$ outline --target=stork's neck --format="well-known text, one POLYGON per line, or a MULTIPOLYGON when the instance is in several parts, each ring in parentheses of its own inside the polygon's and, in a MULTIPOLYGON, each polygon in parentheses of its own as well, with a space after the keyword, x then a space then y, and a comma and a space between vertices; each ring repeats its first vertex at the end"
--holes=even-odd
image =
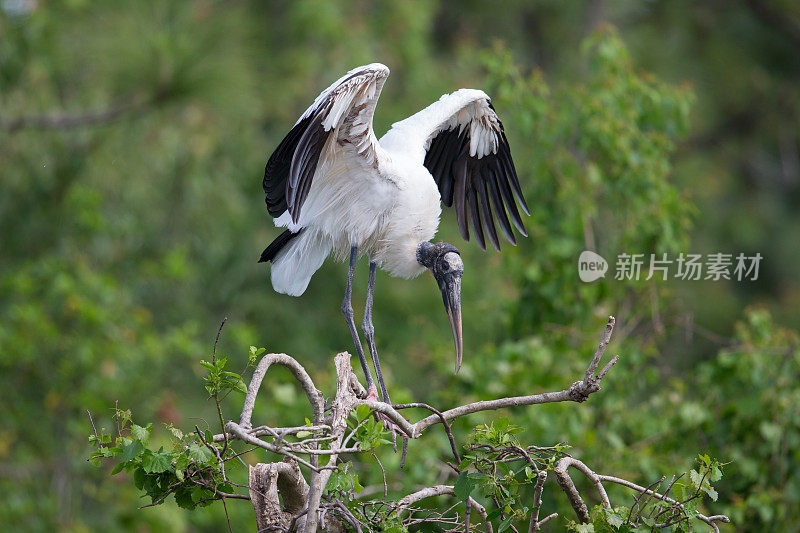
POLYGON ((459 250, 454 246, 445 242, 433 243, 425 241, 427 242, 422 242, 417 246, 416 257, 419 264, 429 269, 433 269, 437 259, 447 253, 452 252, 460 254, 459 250))
POLYGON ((436 255, 435 249, 435 245, 430 242, 426 241, 421 243, 417 246, 416 255, 417 262, 421 265, 429 269, 433 267, 436 255))

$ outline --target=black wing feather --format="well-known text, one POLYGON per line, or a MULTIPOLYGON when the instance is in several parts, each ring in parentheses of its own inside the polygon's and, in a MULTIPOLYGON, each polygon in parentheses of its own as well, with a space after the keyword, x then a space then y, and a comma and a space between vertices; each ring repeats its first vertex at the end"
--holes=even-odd
POLYGON ((451 180, 454 181, 454 195, 453 199, 455 203, 456 216, 460 234, 467 241, 469 241, 469 232, 467 224, 466 207, 467 166, 466 158, 458 158, 451 180))
POLYGON ((510 149, 505 135, 501 128, 500 142, 502 147, 498 152, 499 157, 506 171, 515 196, 526 215, 531 216, 522 192, 521 188, 515 168, 510 156, 510 149))
MULTIPOLYGON (((367 75, 363 83, 377 84, 372 98, 376 98, 389 71, 384 67, 377 69, 356 69, 327 90, 327 96, 321 99, 314 108, 309 110, 290 131, 267 161, 263 182, 266 203, 271 216, 278 217, 288 210, 295 224, 299 219, 301 208, 309 192, 323 150, 331 135, 331 131, 326 131, 323 125, 337 98, 350 80, 359 76, 367 75)), ((345 124, 353 111, 352 106, 342 118, 345 124)))
POLYGON ((294 157, 291 164, 288 183, 288 198, 287 207, 294 222, 298 221, 301 207, 308 193, 323 148, 328 138, 328 134, 321 123, 324 116, 324 105, 322 110, 314 114, 314 118, 298 142, 294 157))
POLYGON ((288 229, 283 232, 273 241, 269 245, 262 253, 259 260, 259 263, 263 262, 272 261, 283 248, 302 232, 302 229, 294 233, 288 229))
POLYGON ((313 117, 309 116, 303 119, 296 124, 282 141, 267 161, 263 182, 263 187, 269 214, 275 218, 287 210, 286 195, 286 186, 293 157, 299 141, 309 126, 313 117))
MULTIPOLYGON (((478 203, 475 186, 475 177, 474 170, 468 174, 467 178, 469 182, 467 189, 468 212, 472 228, 481 249, 485 251, 486 248, 480 213, 478 206, 478 203)), ((474 164, 468 163, 468 166, 474 166, 474 164)))
MULTIPOLYGON (((527 236, 517 205, 521 207, 525 214, 531 215, 525 201, 502 124, 495 114, 494 131, 497 141, 497 151, 480 157, 469 155, 471 126, 462 124, 438 132, 431 140, 423 163, 434 177, 439 189, 443 205, 449 207, 454 206, 460 234, 468 242, 470 225, 481 249, 485 249, 486 236, 496 250, 501 250, 495 225, 497 221, 507 241, 516 245, 512 224, 522 236, 527 236)), ((489 107, 494 114, 494 108, 489 103, 489 107)))
POLYGON ((502 231, 507 240, 516 246, 516 238, 512 230, 511 225, 506 214, 502 199, 500 197, 493 169, 487 165, 488 178, 486 181, 491 201, 502 231))
POLYGON ((476 179, 474 184, 477 189, 481 211, 481 217, 485 227, 489 240, 494 248, 499 252, 500 248, 496 229, 494 224, 487 186, 488 178, 483 174, 488 171, 488 168, 482 168, 480 179, 476 179))

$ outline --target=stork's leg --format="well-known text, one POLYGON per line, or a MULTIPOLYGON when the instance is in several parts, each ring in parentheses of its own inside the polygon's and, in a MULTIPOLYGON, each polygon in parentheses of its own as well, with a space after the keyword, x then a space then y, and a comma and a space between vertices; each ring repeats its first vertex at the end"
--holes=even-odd
MULTIPOLYGON (((391 403, 382 373, 374 337, 374 328, 372 320, 372 316, 374 297, 374 291, 377 269, 377 263, 370 261, 368 288, 362 327, 366 337, 368 346, 376 373, 382 401, 391 405, 391 403)), ((384 415, 378 415, 379 419, 383 420, 385 425, 390 429, 393 447, 395 452, 397 451, 396 438, 396 432, 401 435, 404 443, 402 465, 404 461, 408 437, 403 431, 384 415)))
POLYGON ((377 377, 382 401, 391 404, 385 383, 383 377, 374 337, 374 328, 372 318, 374 291, 377 268, 377 263, 370 261, 368 286, 366 302, 362 325, 362 329, 366 337, 368 346, 377 377))
POLYGON ((353 340, 365 377, 367 390, 371 392, 375 391, 375 385, 360 340, 354 320, 354 313, 351 300, 352 296, 352 292, 353 280, 357 255, 357 247, 352 245, 351 250, 349 268, 344 298, 342 304, 341 309, 351 333, 353 340))

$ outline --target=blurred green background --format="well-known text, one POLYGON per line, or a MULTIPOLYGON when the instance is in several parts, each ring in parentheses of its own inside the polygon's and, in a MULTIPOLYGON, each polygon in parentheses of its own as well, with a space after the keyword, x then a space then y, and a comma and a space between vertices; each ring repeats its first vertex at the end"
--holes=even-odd
MULTIPOLYGON (((188 429, 216 416, 202 389, 200 359, 207 358, 220 320, 229 317, 219 348, 235 366, 244 366, 249 344, 291 354, 308 366, 324 393, 332 393, 332 354, 353 347, 339 311, 345 273, 343 265, 327 262, 300 299, 274 294, 258 255, 277 232, 267 214, 261 190, 263 163, 316 94, 353 66, 380 60, 392 69, 375 116, 376 133, 461 86, 487 90, 505 126, 532 215, 526 222, 531 237, 497 255, 460 242, 452 213, 445 214, 439 237, 464 251, 465 367, 452 377, 452 342, 438 292, 429 276, 406 282, 378 274, 375 317, 377 340, 393 401, 419 400, 445 408, 470 400, 561 389, 582 374, 609 313, 618 319, 612 350, 622 358, 588 404, 546 406, 470 416, 455 427, 461 440, 471 427, 503 414, 527 429, 522 440, 541 445, 569 442, 575 455, 598 470, 644 484, 691 467, 699 451, 729 462, 710 513, 729 513, 738 531, 794 531, 800 518, 800 356, 795 328, 800 327, 800 209, 800 9, 795 2, 583 1, 239 1, 1 0, 0 16, 0 522, 20 531, 218 531, 226 526, 221 505, 187 513, 171 502, 148 510, 129 479, 87 464, 88 408, 99 426, 111 427, 115 400, 141 423, 156 421, 156 438, 168 439, 160 421, 188 429), (616 281, 612 260, 622 253, 762 253, 758 281, 616 281), (590 285, 578 281, 577 257, 592 248, 612 262, 608 277, 590 285)), ((407 469, 389 480, 395 494, 448 479, 448 440, 435 432, 410 445, 407 469)), ((297 423, 304 401, 286 372, 270 375, 255 416, 266 424, 297 423)), ((235 531, 253 529, 252 509, 244 502, 228 503, 235 531)), ((569 516, 565 498, 552 486, 543 506, 569 516)), ((368 457, 356 465, 365 486, 381 483, 368 457)), ((359 264, 354 304, 361 314, 367 265, 359 264)), ((237 418, 239 397, 226 400, 226 417, 237 418)), ((395 472, 400 458, 389 451, 380 457, 395 472)), ((609 494, 629 504, 625 491, 609 494)))

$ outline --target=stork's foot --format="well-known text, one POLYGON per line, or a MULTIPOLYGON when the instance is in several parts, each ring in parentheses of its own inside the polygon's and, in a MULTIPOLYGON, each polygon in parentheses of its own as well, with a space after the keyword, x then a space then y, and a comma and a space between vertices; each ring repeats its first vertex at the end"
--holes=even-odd
MULTIPOLYGON (((393 448, 394 452, 397 453, 397 435, 400 435, 404 442, 403 450, 405 451, 409 437, 405 433, 402 429, 383 413, 375 412, 374 414, 377 419, 383 423, 384 427, 390 431, 393 448)), ((374 384, 368 389, 366 400, 370 401, 381 402, 377 389, 374 384)))

